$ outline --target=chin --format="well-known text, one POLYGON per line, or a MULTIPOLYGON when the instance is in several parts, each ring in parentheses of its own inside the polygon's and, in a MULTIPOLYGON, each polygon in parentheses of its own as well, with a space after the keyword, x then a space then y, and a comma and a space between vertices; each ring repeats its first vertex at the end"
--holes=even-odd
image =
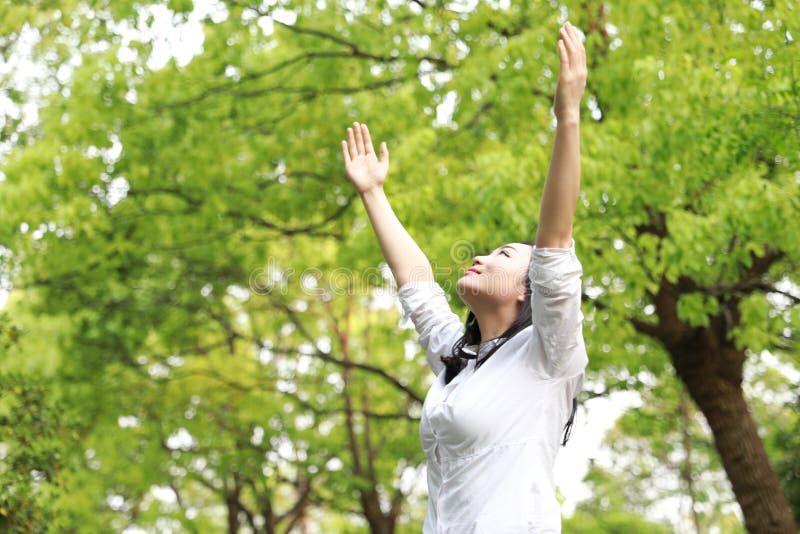
POLYGON ((478 285, 473 282, 472 279, 477 278, 477 275, 464 276, 459 279, 456 284, 456 292, 466 304, 468 301, 473 300, 478 296, 479 290, 478 285))
POLYGON ((463 295, 464 293, 468 291, 471 286, 467 276, 463 276, 457 280, 456 285, 456 291, 459 295, 463 295))

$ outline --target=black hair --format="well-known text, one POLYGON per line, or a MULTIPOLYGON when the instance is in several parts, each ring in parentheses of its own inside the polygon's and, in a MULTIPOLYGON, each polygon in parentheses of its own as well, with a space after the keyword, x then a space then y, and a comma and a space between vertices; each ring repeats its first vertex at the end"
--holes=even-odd
MULTIPOLYGON (((502 345, 519 332, 532 325, 532 307, 531 303, 532 289, 530 277, 526 275, 525 290, 525 299, 519 304, 517 317, 512 323, 497 339, 498 340, 486 354, 481 356, 479 350, 476 354, 464 350, 466 346, 479 344, 481 340, 481 332, 476 318, 472 311, 468 312, 465 322, 465 333, 454 343, 450 355, 440 357, 445 366, 445 384, 449 383, 467 366, 467 360, 476 359, 476 370, 496 352, 502 345)), ((573 398, 571 414, 564 428, 562 446, 566 444, 571 434, 577 407, 577 399, 573 398)), ((522 243, 533 247, 536 242, 528 241, 522 243)))

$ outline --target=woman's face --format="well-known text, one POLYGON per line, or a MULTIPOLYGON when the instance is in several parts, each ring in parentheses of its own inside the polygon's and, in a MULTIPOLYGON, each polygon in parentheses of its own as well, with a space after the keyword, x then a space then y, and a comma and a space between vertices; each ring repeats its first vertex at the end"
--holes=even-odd
POLYGON ((532 246, 526 244, 518 243, 509 243, 496 249, 489 254, 475 257, 473 263, 458 281, 456 287, 458 293, 468 305, 476 300, 501 302, 518 301, 524 299, 529 266, 532 252, 532 246))

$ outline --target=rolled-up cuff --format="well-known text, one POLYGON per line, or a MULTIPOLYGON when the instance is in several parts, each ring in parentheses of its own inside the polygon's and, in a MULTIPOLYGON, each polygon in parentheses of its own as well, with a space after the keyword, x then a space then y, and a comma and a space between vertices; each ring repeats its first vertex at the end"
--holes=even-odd
POLYGON ((398 295, 403 311, 403 321, 408 320, 413 312, 421 305, 437 297, 444 297, 444 291, 438 283, 434 281, 413 281, 405 283, 398 291, 398 295))
POLYGON ((582 266, 576 254, 573 239, 571 248, 533 248, 529 271, 529 277, 534 287, 542 289, 546 295, 548 290, 554 290, 563 284, 565 278, 579 277, 582 273, 582 266))

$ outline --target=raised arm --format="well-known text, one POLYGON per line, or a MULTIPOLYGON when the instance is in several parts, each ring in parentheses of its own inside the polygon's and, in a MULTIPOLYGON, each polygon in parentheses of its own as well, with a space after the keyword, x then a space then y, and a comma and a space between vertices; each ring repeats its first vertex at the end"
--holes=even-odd
POLYGON ((347 129, 348 141, 342 141, 342 149, 347 175, 359 193, 384 256, 394 275, 398 288, 411 281, 432 281, 433 277, 431 265, 428 259, 397 218, 383 190, 383 184, 388 173, 389 155, 385 142, 380 144, 380 160, 376 155, 367 125, 355 122, 353 127, 347 129))
POLYGON ((560 31, 558 46, 560 62, 560 71, 554 103, 557 126, 550 164, 542 197, 536 241, 537 248, 567 248, 571 246, 573 220, 580 187, 580 143, 579 112, 587 75, 585 51, 576 29, 568 23, 560 31))
POLYGON ((557 128, 551 161, 544 190, 535 248, 532 253, 529 275, 533 288, 531 304, 533 325, 536 333, 530 361, 532 369, 543 378, 575 376, 583 372, 588 361, 582 334, 581 289, 582 267, 572 247, 572 225, 580 184, 579 109, 587 73, 585 53, 576 30, 568 24, 561 29, 558 45, 561 66, 554 105, 557 122, 557 128))

